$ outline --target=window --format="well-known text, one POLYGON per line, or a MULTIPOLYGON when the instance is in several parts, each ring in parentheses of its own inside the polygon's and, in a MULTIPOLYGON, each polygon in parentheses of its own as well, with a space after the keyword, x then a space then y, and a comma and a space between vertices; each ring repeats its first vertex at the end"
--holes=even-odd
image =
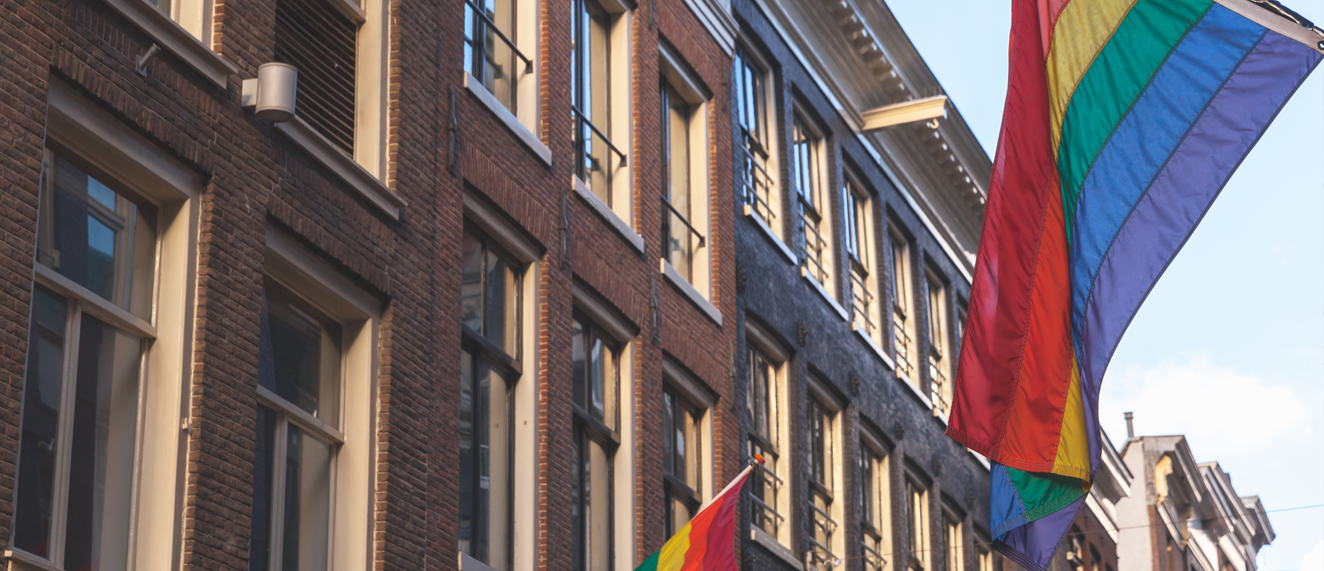
POLYGON ((898 373, 907 377, 912 383, 916 381, 915 369, 916 361, 916 330, 911 268, 911 256, 909 242, 897 227, 890 227, 891 246, 893 310, 892 315, 892 330, 894 349, 894 359, 898 373))
POLYGON ((270 278, 265 286, 259 348, 258 381, 259 400, 255 455, 250 570, 308 570, 328 568, 336 449, 344 442, 340 427, 343 342, 341 325, 270 278))
POLYGON ((630 139, 628 102, 629 92, 628 36, 622 7, 602 4, 595 0, 574 0, 573 18, 572 89, 572 110, 575 119, 576 175, 592 194, 596 196, 623 220, 632 220, 628 189, 627 156, 626 151, 630 139))
POLYGON ((951 369, 954 354, 951 351, 947 325, 948 303, 947 287, 936 273, 930 271, 925 273, 928 293, 928 305, 929 355, 928 359, 930 383, 930 398, 934 405, 935 413, 940 412, 944 415, 949 413, 952 394, 951 369))
POLYGON ((133 489, 140 395, 144 388, 144 357, 156 336, 152 320, 158 230, 156 207, 109 179, 91 175, 61 154, 48 150, 45 154, 39 208, 36 279, 31 302, 27 372, 24 385, 12 546, 65 569, 125 569, 130 545, 130 499, 133 489))
POLYGON ((295 100, 296 118, 277 126, 317 158, 352 181, 356 175, 347 170, 338 157, 343 156, 354 161, 379 182, 384 178, 387 151, 384 136, 388 106, 386 26, 388 1, 384 0, 277 0, 275 5, 274 60, 294 66, 298 72, 298 87, 295 100))
POLYGON ((738 46, 733 61, 733 106, 739 129, 740 144, 743 151, 743 184, 742 189, 745 214, 756 216, 771 228, 777 237, 781 239, 780 202, 775 174, 773 141, 775 124, 771 111, 768 67, 757 61, 754 54, 744 46, 738 46))
POLYGON ((845 214, 843 218, 845 225, 847 259, 850 266, 850 282, 849 287, 852 328, 876 342, 881 339, 881 332, 876 281, 872 205, 868 191, 853 176, 848 174, 842 192, 845 214))
POLYGON ((533 61, 520 50, 516 41, 518 37, 520 0, 465 0, 464 17, 464 70, 479 81, 496 99, 514 114, 519 115, 521 111, 519 101, 520 84, 524 79, 532 77, 533 61))
POLYGON ((459 551, 497 571, 513 569, 515 438, 515 390, 520 377, 522 267, 481 231, 467 228, 462 243, 461 315, 463 336, 460 374, 459 551))
POLYGON ((828 291, 834 291, 831 220, 831 205, 826 190, 827 184, 823 170, 823 139, 798 112, 794 116, 791 153, 793 178, 802 213, 803 246, 802 251, 805 261, 804 270, 828 291))
POLYGON ((957 362, 957 357, 963 346, 963 342, 968 318, 968 304, 964 299, 960 299, 957 305, 957 318, 955 324, 955 338, 953 347, 956 352, 952 359, 953 363, 957 362))
POLYGON ((975 550, 978 563, 978 571, 994 571, 994 562, 993 552, 988 548, 989 542, 981 537, 977 541, 975 550))
POLYGON ((370 530, 373 513, 373 476, 375 472, 376 397, 375 386, 376 321, 381 312, 379 302, 293 239, 268 228, 266 239, 266 276, 263 287, 258 344, 256 407, 249 570, 348 570, 372 566, 370 530))
POLYGON ((704 296, 709 296, 709 254, 707 250, 708 217, 707 174, 705 99, 695 83, 688 80, 678 66, 670 62, 671 55, 664 47, 662 51, 664 70, 660 83, 663 193, 662 200, 662 238, 664 260, 704 296))
MULTIPOLYGON (((812 396, 808 401, 808 418, 810 426, 811 458, 811 483, 810 488, 812 499, 810 514, 812 519, 809 560, 811 568, 824 571, 834 568, 839 558, 838 553, 844 552, 844 543, 838 532, 842 508, 835 501, 840 492, 837 458, 837 411, 812 396)), ((814 384, 821 386, 823 382, 812 378, 814 384)))
POLYGON ((908 499, 910 570, 919 571, 932 568, 930 553, 928 502, 927 490, 914 479, 907 478, 906 493, 908 499))
POLYGON ((600 328, 582 316, 577 316, 574 323, 572 346, 573 407, 574 414, 573 441, 574 445, 572 502, 573 534, 573 570, 611 569, 614 559, 613 543, 614 519, 613 478, 614 456, 620 444, 618 403, 619 393, 620 347, 606 337, 600 328))
POLYGON ((784 515, 790 513, 790 497, 786 491, 787 467, 781 456, 781 448, 784 436, 785 422, 782 389, 785 385, 781 366, 785 361, 785 356, 767 333, 756 325, 747 321, 747 410, 751 427, 748 437, 750 456, 761 455, 765 462, 751 478, 747 486, 753 503, 751 511, 752 522, 756 529, 784 545, 790 545, 790 530, 784 515))
POLYGON ((664 433, 664 465, 665 537, 671 537, 693 518, 702 503, 702 478, 701 468, 705 452, 701 448, 701 425, 702 413, 672 389, 666 388, 663 395, 664 433))
POLYGON ((894 560, 891 542, 891 510, 890 493, 891 489, 887 459, 881 440, 866 429, 861 431, 860 480, 860 505, 859 514, 863 536, 864 568, 868 571, 882 571, 890 569, 889 563, 894 560))
POLYGON ((962 518, 950 513, 944 513, 943 542, 946 552, 946 568, 950 571, 964 570, 964 537, 962 531, 962 518))

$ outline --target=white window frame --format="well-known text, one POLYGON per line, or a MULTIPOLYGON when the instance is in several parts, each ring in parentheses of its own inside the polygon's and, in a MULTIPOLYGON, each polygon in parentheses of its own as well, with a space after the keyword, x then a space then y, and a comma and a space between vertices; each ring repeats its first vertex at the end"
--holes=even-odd
POLYGON ((880 436, 867 427, 862 427, 859 432, 860 439, 861 465, 867 462, 872 464, 870 468, 872 480, 861 477, 860 485, 863 499, 863 489, 868 486, 873 505, 869 507, 875 521, 862 521, 862 543, 864 547, 864 561, 863 568, 869 571, 879 571, 890 570, 890 564, 896 560, 893 546, 892 523, 892 508, 891 449, 880 436), (875 541, 870 535, 876 535, 876 548, 869 546, 875 541))
MULTIPOLYGON (((807 386, 810 402, 825 415, 824 436, 828 440, 823 443, 825 457, 823 490, 816 490, 820 483, 811 481, 809 502, 806 510, 810 517, 811 530, 821 526, 830 539, 826 545, 820 545, 811 535, 807 538, 811 548, 806 553, 806 568, 828 571, 834 567, 834 563, 846 553, 845 531, 840 524, 845 521, 845 506, 848 501, 845 492, 842 464, 841 425, 845 403, 835 396, 826 381, 812 373, 808 375, 807 386), (821 510, 817 507, 814 496, 825 491, 830 504, 828 510, 821 510)), ((810 425, 807 429, 810 439, 814 438, 812 426, 814 419, 808 418, 810 425)), ((811 441, 809 464, 812 471, 814 445, 811 441)))
MULTIPOLYGON (((515 466, 536 466, 538 462, 538 419, 540 354, 539 337, 539 290, 542 249, 509 224, 497 210, 467 189, 463 196, 463 213, 465 219, 485 232, 488 237, 504 248, 505 252, 525 265, 521 282, 521 348, 519 358, 521 369, 521 382, 516 383, 514 394, 515 415, 513 419, 515 466)), ((515 469, 513 482, 512 569, 528 569, 536 566, 537 550, 538 471, 515 469)), ((461 571, 490 571, 489 567, 460 552, 458 566, 461 571)))
MULTIPOLYGON (((773 220, 769 220, 755 209, 743 196, 747 191, 741 188, 741 200, 742 214, 755 220, 791 262, 796 264, 796 256, 787 245, 785 213, 783 206, 783 185, 780 178, 779 147, 782 143, 778 122, 780 108, 777 103, 776 74, 769 60, 742 31, 737 53, 743 55, 764 77, 763 87, 767 129, 766 140, 760 143, 766 145, 767 160, 762 169, 767 178, 767 207, 773 220)), ((748 152, 738 125, 734 141, 742 157, 748 152)), ((732 78, 733 86, 738 85, 737 79, 732 78)), ((738 164, 737 169, 746 168, 738 164)), ((736 104, 733 100, 733 112, 736 104)))
MULTIPOLYGON (((329 440, 339 437, 343 443, 333 449, 331 519, 328 539, 330 570, 341 571, 365 568, 373 564, 372 536, 375 518, 374 498, 376 478, 376 436, 378 428, 377 380, 378 362, 378 331, 382 307, 374 297, 361 289, 317 255, 298 244, 294 238, 268 227, 266 234, 265 275, 342 325, 342 379, 340 400, 339 427, 327 426, 263 387, 258 387, 258 401, 276 412, 290 415, 290 420, 304 429, 313 429, 329 440)), ((273 489, 273 513, 277 513, 283 488, 273 489)), ((273 542, 271 556, 276 557, 281 546, 273 542)))
POLYGON ((314 0, 327 2, 357 24, 355 98, 355 128, 353 153, 347 153, 315 129, 296 114, 290 120, 274 124, 278 130, 347 183, 353 189, 390 217, 398 219, 407 202, 388 186, 389 145, 387 139, 389 131, 389 108, 390 66, 389 39, 390 27, 389 0, 361 0, 362 4, 353 0, 314 0))
MULTIPOLYGON (((778 454, 774 467, 770 469, 763 467, 777 484, 775 505, 770 506, 781 518, 775 537, 755 525, 750 525, 755 539, 773 543, 774 551, 798 566, 802 564, 795 554, 798 550, 793 547, 793 494, 794 486, 792 468, 795 464, 787 411, 788 393, 794 391, 788 371, 790 354, 770 333, 760 325, 747 318, 745 323, 746 344, 761 353, 773 370, 769 378, 770 400, 773 412, 770 422, 775 423, 770 436, 777 440, 771 443, 776 447, 778 454)), ((746 386, 747 392, 753 388, 746 386)))
POLYGON ((692 375, 679 364, 668 357, 663 358, 663 377, 665 386, 701 412, 698 422, 698 443, 700 450, 699 463, 700 487, 698 494, 702 505, 712 498, 717 477, 715 473, 715 440, 713 424, 713 412, 717 399, 709 388, 700 380, 692 375))
MULTIPOLYGON (((515 12, 514 30, 502 30, 520 52, 532 62, 531 68, 526 74, 523 68, 515 86, 515 97, 516 109, 512 111, 487 89, 483 82, 466 71, 464 86, 483 105, 547 165, 551 166, 551 151, 537 134, 539 128, 540 110, 538 95, 538 79, 541 68, 539 44, 539 4, 532 0, 512 0, 515 12)), ((474 0, 477 4, 482 0, 474 0)))
POLYGON ((577 283, 572 286, 572 295, 575 309, 588 318, 621 347, 618 364, 619 394, 618 408, 619 420, 617 429, 619 444, 612 458, 613 569, 632 569, 639 563, 635 556, 635 524, 637 513, 635 497, 635 426, 634 395, 637 387, 636 342, 637 330, 588 289, 577 283))
POLYGON ((893 358, 898 376, 917 389, 918 367, 924 364, 919 360, 918 315, 914 284, 914 260, 913 245, 898 224, 888 221, 889 242, 888 260, 892 263, 887 273, 891 279, 890 290, 889 324, 893 347, 893 358), (906 345, 906 355, 902 355, 902 344, 906 345), (902 334, 910 340, 907 344, 902 338, 902 334), (901 260, 897 260, 897 253, 901 254, 901 260))
POLYGON ((851 276, 848 286, 850 296, 851 328, 877 344, 881 344, 883 329, 882 313, 879 309, 883 304, 883 297, 879 293, 876 246, 878 242, 876 231, 877 226, 875 212, 876 196, 848 166, 844 170, 841 188, 843 200, 843 228, 845 232, 855 231, 854 240, 864 242, 855 246, 860 252, 851 252, 848 247, 843 249, 851 276), (861 206, 862 220, 856 220, 852 207, 861 206), (858 289, 864 289, 866 302, 857 301, 858 289), (873 327, 861 324, 862 319, 873 327), (854 200, 845 200, 848 195, 854 200))
POLYGON ((938 272, 927 266, 925 270, 926 314, 925 324, 928 331, 928 350, 924 360, 926 365, 929 379, 929 398, 933 405, 933 413, 945 421, 950 410, 954 383, 954 352, 951 348, 950 319, 950 307, 952 299, 950 288, 938 272))
POLYGON ((945 565, 948 571, 963 571, 965 567, 965 537, 966 533, 964 516, 949 507, 944 505, 942 509, 943 518, 944 550, 945 565), (951 541, 953 530, 955 531, 955 541, 951 541))
MULTIPOLYGON (((608 109, 610 121, 605 133, 614 145, 626 154, 626 160, 617 166, 610 178, 610 204, 596 195, 576 171, 572 175, 572 188, 625 236, 629 240, 633 241, 629 233, 637 237, 632 188, 632 170, 635 159, 629 155, 635 154, 632 125, 633 91, 631 27, 634 15, 629 5, 621 0, 583 0, 596 3, 608 16, 608 73, 611 78, 608 109)), ((572 113, 578 130, 578 116, 572 113)), ((575 148, 574 153, 580 153, 583 149, 575 148)), ((638 249, 642 252, 642 237, 638 249)))
MULTIPOLYGON (((673 282, 686 281, 707 305, 701 307, 720 325, 720 313, 712 306, 711 247, 712 232, 709 183, 709 173, 708 116, 712 107, 708 103, 711 96, 701 83, 688 72, 677 54, 666 46, 659 46, 659 66, 662 77, 689 106, 691 115, 687 129, 689 149, 689 196, 690 212, 688 221, 704 242, 694 248, 690 280, 686 280, 671 265, 663 253, 662 272, 673 282)), ((667 216, 669 212, 664 205, 662 215, 667 216)), ((676 283, 683 291, 684 285, 676 283)))
MULTIPOLYGON (((139 384, 134 473, 129 502, 131 513, 126 568, 174 565, 179 560, 177 519, 183 499, 184 457, 180 454, 186 434, 179 429, 187 418, 183 390, 191 378, 193 321, 200 194, 204 186, 202 178, 61 82, 52 81, 48 95, 47 139, 157 206, 157 240, 153 314, 149 320, 140 319, 106 302, 83 306, 114 324, 156 337, 144 354, 139 384)), ((83 288, 36 261, 34 281, 65 296, 83 288)), ((13 549, 5 552, 18 569, 55 568, 48 560, 13 549)), ((57 472, 55 478, 67 480, 69 474, 57 472)), ((68 488, 57 482, 56 490, 68 488)))
POLYGON ((917 474, 907 473, 905 477, 905 493, 908 539, 907 549, 908 553, 909 569, 929 571, 933 570, 932 561, 933 544, 931 534, 931 508, 930 487, 917 474), (912 497, 917 494, 919 497, 917 501, 912 497), (914 508, 918 504, 918 514, 914 508))
MULTIPOLYGON (((802 243, 799 251, 802 257, 801 275, 814 281, 826 292, 836 292, 837 263, 835 252, 836 237, 834 230, 836 224, 827 166, 827 137, 824 130, 809 115, 797 100, 793 105, 790 150, 791 154, 795 153, 796 143, 794 139, 797 122, 806 132, 806 138, 810 140, 811 165, 815 171, 807 175, 814 180, 818 186, 808 192, 819 192, 815 198, 821 203, 813 205, 814 212, 821 218, 813 233, 823 242, 822 252, 816 263, 821 268, 822 280, 810 266, 814 261, 809 252, 810 227, 805 209, 809 201, 804 196, 805 189, 799 188, 800 173, 792 171, 792 190, 798 203, 802 243)), ((791 169, 801 168, 792 155, 789 159, 791 169)), ((830 295, 834 302, 837 295, 830 295)))

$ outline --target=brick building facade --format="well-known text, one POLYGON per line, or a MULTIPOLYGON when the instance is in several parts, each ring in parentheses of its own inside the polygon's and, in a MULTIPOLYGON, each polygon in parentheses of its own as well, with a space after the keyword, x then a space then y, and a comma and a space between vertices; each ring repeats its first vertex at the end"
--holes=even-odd
POLYGON ((746 568, 817 565, 838 557, 849 570, 913 559, 928 569, 987 569, 987 465, 942 436, 944 406, 974 251, 988 161, 954 109, 934 127, 907 125, 861 135, 860 112, 941 89, 883 6, 839 4, 819 36, 787 35, 786 9, 743 0, 447 0, 13 0, 0 6, 8 54, 0 80, 0 126, 9 144, 0 156, 0 328, 0 528, 10 569, 629 569, 659 547, 676 527, 748 462, 757 403, 775 402, 778 458, 783 520, 772 537, 761 525, 741 529, 746 568), (768 74, 767 158, 780 216, 749 214, 747 123, 734 103, 758 65, 768 74), (299 68, 295 117, 271 123, 245 108, 243 84, 270 61, 299 68), (806 277, 795 161, 819 164, 827 247, 817 249, 819 278, 806 277), (878 39, 847 65, 864 83, 847 85, 804 61, 807 48, 840 55, 870 36, 878 39), (856 320, 852 275, 873 295, 871 324, 856 320))

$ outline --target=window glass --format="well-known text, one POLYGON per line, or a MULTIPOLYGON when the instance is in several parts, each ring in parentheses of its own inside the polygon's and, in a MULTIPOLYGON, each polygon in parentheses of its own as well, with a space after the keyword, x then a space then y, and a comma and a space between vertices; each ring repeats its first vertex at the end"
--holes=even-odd
POLYGON ((612 474, 616 450, 620 445, 616 431, 618 424, 617 397, 619 389, 619 346, 605 339, 601 330, 595 324, 578 315, 575 320, 572 338, 572 360, 574 416, 575 468, 572 512, 574 536, 574 569, 581 570, 610 568, 613 556, 612 545, 613 512, 612 491, 612 474))
POLYGON ((779 533, 784 517, 779 511, 779 493, 784 483, 779 473, 779 436, 777 398, 777 370, 767 356, 751 345, 749 352, 749 383, 747 388, 748 402, 752 431, 748 437, 751 457, 757 454, 764 458, 764 463, 750 480, 749 487, 754 504, 751 511, 753 524, 775 538, 780 538, 779 533))
POLYGON ((910 569, 929 569, 930 555, 928 504, 927 491, 912 481, 907 481, 907 488, 909 520, 910 552, 910 569))
POLYGON ((813 480, 811 491, 813 502, 811 511, 813 531, 810 558, 811 568, 826 571, 835 567, 838 557, 835 552, 835 536, 838 526, 835 502, 837 491, 833 471, 835 467, 834 452, 835 442, 834 413, 816 400, 810 398, 808 412, 811 434, 811 476, 813 480))
POLYGON ((865 569, 869 571, 881 571, 888 568, 888 563, 894 560, 891 547, 890 520, 890 488, 885 457, 869 445, 863 445, 861 460, 861 502, 860 517, 863 529, 865 569))
POLYGON ((284 507, 282 563, 281 568, 285 570, 315 571, 327 569, 330 513, 330 495, 332 452, 330 445, 306 433, 295 425, 288 425, 287 432, 284 484, 284 507))
POLYGON ((12 546, 48 560, 53 567, 69 569, 116 569, 124 566, 128 558, 132 488, 135 466, 141 367, 151 339, 136 319, 123 319, 90 309, 112 304, 150 321, 157 245, 153 207, 90 176, 70 161, 48 149, 44 158, 37 228, 37 263, 78 285, 59 295, 47 288, 67 283, 38 271, 30 305, 27 363, 21 414, 12 546))
POLYGON ((463 237, 461 255, 461 320, 464 325, 490 342, 513 358, 519 358, 520 312, 520 276, 523 270, 486 236, 474 229, 467 229, 463 237))
POLYGON ((952 570, 957 570, 964 569, 964 548, 961 521, 952 516, 948 516, 944 518, 944 544, 946 548, 946 559, 947 569, 952 570))
POLYGON ((739 137, 744 151, 743 180, 743 200, 748 212, 755 214, 774 228, 778 227, 774 223, 780 209, 775 194, 775 178, 769 164, 771 160, 767 73, 752 59, 746 48, 738 45, 733 61, 733 110, 740 128, 739 137))
POLYGON ((699 447, 699 430, 701 414, 669 389, 663 393, 664 434, 664 501, 666 505, 666 534, 669 538, 686 524, 694 515, 701 503, 701 451, 699 447))
POLYGON ((801 202, 803 239, 803 253, 805 257, 805 267, 811 276, 829 291, 833 290, 831 273, 833 265, 830 242, 831 206, 824 191, 825 177, 821 170, 821 139, 811 131, 800 114, 794 114, 791 154, 792 170, 797 193, 801 202))
POLYGON ((154 280, 156 236, 154 207, 140 205, 110 188, 59 155, 51 154, 44 176, 41 219, 39 232, 37 261, 90 290, 94 294, 144 319, 150 319, 154 280))
POLYGON ((917 359, 916 338, 916 317, 913 310, 914 300, 913 295, 909 244, 902 234, 894 228, 891 233, 892 287, 893 293, 892 329, 895 361, 898 373, 903 374, 912 382, 917 382, 915 368, 917 359))
POLYGON ((663 79, 660 91, 662 115, 663 187, 663 240, 666 259, 677 272, 687 280, 694 281, 694 262, 697 249, 704 245, 704 236, 694 228, 695 217, 703 212, 702 206, 696 204, 691 191, 691 166, 690 131, 693 109, 668 82, 663 79))
POLYGON ((571 91, 577 128, 576 133, 578 152, 576 173, 589 189, 610 207, 615 207, 612 186, 615 172, 625 165, 621 144, 615 144, 610 140, 612 105, 611 51, 610 35, 613 18, 595 0, 574 0, 572 60, 574 78, 571 91))
POLYGON ((259 384, 268 388, 287 401, 332 426, 338 426, 340 400, 341 326, 269 279, 265 290, 263 322, 260 335, 259 384))
POLYGON ((484 87, 513 113, 517 113, 517 83, 528 70, 513 43, 516 39, 515 21, 517 9, 516 0, 469 0, 465 2, 464 19, 464 70, 481 81, 484 87))
POLYGON ((847 251, 850 268, 850 280, 849 289, 852 326, 869 338, 881 343, 881 333, 875 270, 875 258, 873 252, 873 227, 870 197, 867 190, 860 186, 853 177, 848 176, 842 192, 845 208, 847 251))
POLYGON ((948 299, 946 287, 935 274, 929 272, 927 276, 928 302, 928 327, 930 336, 929 369, 931 398, 936 409, 945 414, 949 411, 952 391, 951 374, 952 354, 949 348, 949 341, 947 321, 948 299))

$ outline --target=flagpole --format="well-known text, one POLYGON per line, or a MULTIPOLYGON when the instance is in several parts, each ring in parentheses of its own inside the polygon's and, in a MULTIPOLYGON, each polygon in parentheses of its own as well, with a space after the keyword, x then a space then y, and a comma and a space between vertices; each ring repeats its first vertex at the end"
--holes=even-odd
POLYGON ((701 512, 717 500, 721 498, 738 483, 743 483, 744 478, 757 466, 761 467, 763 464, 761 456, 754 459, 746 468, 728 483, 719 493, 715 495, 702 505, 695 513, 701 512))

